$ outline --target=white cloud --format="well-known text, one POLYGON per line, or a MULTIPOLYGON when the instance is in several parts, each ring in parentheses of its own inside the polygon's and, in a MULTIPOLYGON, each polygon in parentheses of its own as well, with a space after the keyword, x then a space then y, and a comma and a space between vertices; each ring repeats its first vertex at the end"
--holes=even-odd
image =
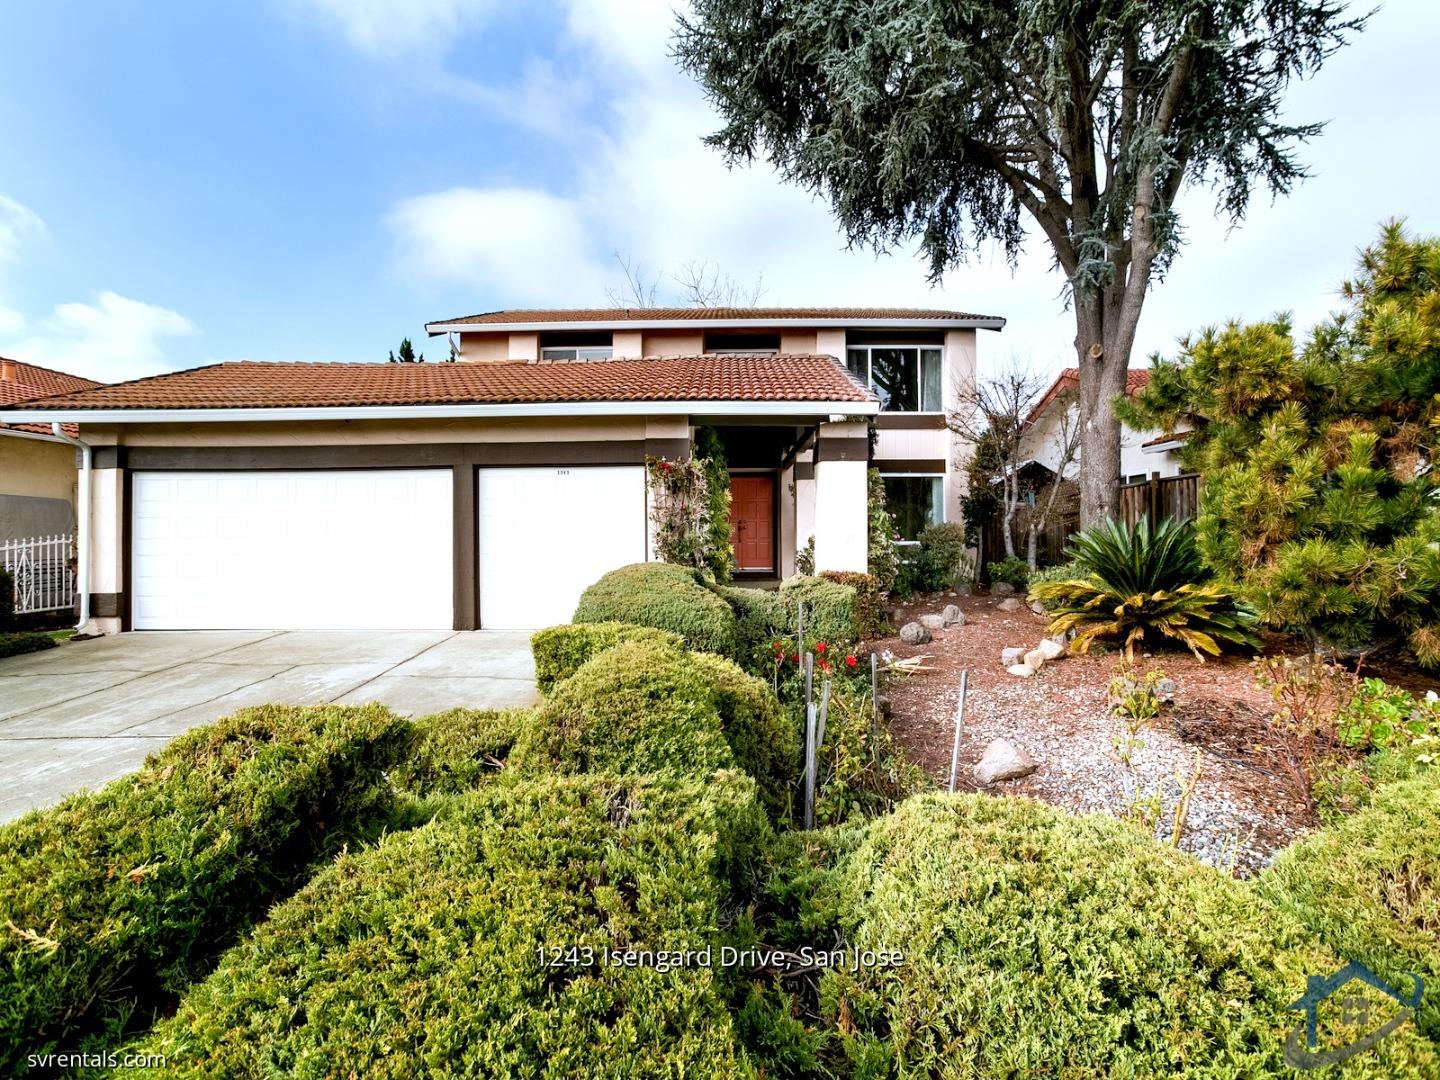
POLYGON ((191 321, 175 311, 105 291, 97 296, 94 304, 75 302, 59 304, 31 336, 0 345, 0 354, 109 383, 158 373, 168 368, 162 343, 165 339, 193 334, 196 329, 191 321))
POLYGON ((482 22, 495 8, 494 0, 288 0, 292 8, 315 17, 339 29, 351 46, 363 52, 391 57, 424 51, 443 52, 447 44, 446 38, 482 22))
POLYGON ((0 193, 0 265, 16 259, 25 245, 34 238, 44 234, 46 230, 44 222, 36 213, 17 201, 0 193))
POLYGON ((0 304, 0 336, 19 334, 24 328, 26 321, 23 313, 13 308, 0 304))

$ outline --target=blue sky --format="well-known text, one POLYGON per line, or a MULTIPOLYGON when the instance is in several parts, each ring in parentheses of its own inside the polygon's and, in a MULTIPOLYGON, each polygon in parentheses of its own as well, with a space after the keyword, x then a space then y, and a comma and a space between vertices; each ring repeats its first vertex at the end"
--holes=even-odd
MULTIPOLYGON (((7 14, 0 59, 0 354, 112 381, 222 359, 380 360, 405 334, 420 341, 424 321, 504 306, 602 304, 622 280, 616 252, 660 277, 662 299, 682 263, 703 260, 746 283, 763 274, 765 303, 910 303, 1005 314, 1011 326, 981 342, 986 363, 1014 357, 1048 371, 1066 363, 1072 331, 1042 245, 1034 243, 1014 275, 997 256, 956 272, 933 291, 913 255, 845 252, 825 208, 762 169, 730 171, 698 139, 716 123, 696 91, 666 57, 673 0, 592 0, 516 5, 486 0, 266 0, 122 5, 76 0, 64 4, 16 5, 7 14)), ((1365 35, 1289 98, 1295 119, 1331 119, 1329 131, 1305 153, 1317 175, 1275 207, 1261 199, 1238 231, 1214 220, 1207 191, 1186 194, 1188 249, 1146 308, 1140 348, 1169 350, 1175 337, 1210 321, 1292 310, 1303 324, 1324 315, 1355 253, 1385 216, 1406 215, 1418 231, 1440 232, 1433 177, 1440 174, 1440 145, 1433 137, 1433 42, 1440 39, 1440 4, 1397 0, 1384 6, 1365 35)), ((419 345, 438 358, 442 341, 419 345)))

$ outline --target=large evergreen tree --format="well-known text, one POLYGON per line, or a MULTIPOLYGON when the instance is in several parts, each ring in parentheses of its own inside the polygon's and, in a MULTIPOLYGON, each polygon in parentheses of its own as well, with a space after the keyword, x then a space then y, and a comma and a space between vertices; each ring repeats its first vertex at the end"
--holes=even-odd
POLYGON ((1116 511, 1120 437, 1115 415, 1147 290, 1177 253, 1181 235, 1174 202, 1186 181, 1213 181, 1223 213, 1238 221, 1256 185, 1284 194, 1304 172, 1294 152, 1320 125, 1285 123, 1280 112, 1288 82, 1312 72, 1362 23, 1335 0, 964 0, 693 0, 693 16, 681 20, 676 53, 684 67, 698 77, 723 117, 723 128, 709 138, 734 162, 767 156, 788 179, 828 198, 850 241, 883 248, 918 237, 936 279, 987 241, 999 241, 1014 262, 1023 238, 1022 212, 1042 231, 1069 283, 1081 375, 1081 523, 1094 524, 1116 511))
POLYGON ((1268 623, 1313 635, 1326 643, 1357 648, 1402 640, 1425 666, 1440 666, 1440 338, 1440 239, 1411 239, 1394 223, 1385 228, 1378 243, 1362 253, 1358 277, 1346 285, 1347 308, 1317 329, 1298 350, 1287 320, 1207 330, 1185 344, 1178 360, 1157 362, 1146 390, 1119 409, 1126 420, 1142 427, 1195 427, 1182 452, 1187 465, 1204 475, 1197 533, 1204 557, 1217 572, 1239 584, 1268 623))

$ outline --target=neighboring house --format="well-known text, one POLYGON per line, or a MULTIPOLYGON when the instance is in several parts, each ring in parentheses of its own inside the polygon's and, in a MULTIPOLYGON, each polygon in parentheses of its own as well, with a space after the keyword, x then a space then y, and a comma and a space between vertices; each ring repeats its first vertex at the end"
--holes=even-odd
MULTIPOLYGON (((77 480, 76 448, 55 435, 50 423, 0 425, 0 541, 67 533, 74 527, 77 480)), ((95 381, 0 357, 0 409, 35 398, 86 390, 103 385, 95 381)), ((74 436, 74 425, 63 425, 62 432, 74 436)))
MULTIPOLYGON (((1059 432, 1062 417, 1068 410, 1073 425, 1078 409, 1078 368, 1068 368, 1061 372, 1032 409, 1027 419, 1026 447, 1028 459, 1042 465, 1053 474, 1058 463, 1059 432)), ((1179 476, 1185 471, 1175 451, 1183 445, 1184 433, 1169 433, 1152 430, 1138 431, 1121 424, 1120 483, 1135 483, 1155 477, 1179 476)), ((1132 369, 1127 372, 1125 394, 1132 397, 1149 384, 1149 369, 1132 369)), ((1065 471, 1067 478, 1076 478, 1079 469, 1078 456, 1065 471)))
POLYGON ((793 574, 796 549, 814 537, 816 569, 864 571, 868 562, 866 469, 878 465, 894 505, 910 531, 958 515, 954 440, 945 423, 955 384, 974 375, 977 328, 1001 329, 1002 318, 911 309, 679 309, 502 311, 429 324, 430 333, 456 336, 460 362, 452 364, 225 363, 50 398, 0 413, 0 422, 74 422, 94 455, 90 514, 82 515, 89 614, 95 630, 187 628, 531 628, 568 621, 583 587, 616 566, 652 558, 644 463, 648 457, 685 458, 697 425, 718 430, 731 468, 734 536, 742 575, 763 579, 793 574), (879 430, 873 455, 866 427, 873 416, 879 430))

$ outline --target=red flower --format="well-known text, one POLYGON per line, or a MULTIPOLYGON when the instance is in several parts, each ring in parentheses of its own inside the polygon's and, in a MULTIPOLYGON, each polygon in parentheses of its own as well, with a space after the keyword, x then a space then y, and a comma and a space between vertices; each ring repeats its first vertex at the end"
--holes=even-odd
POLYGON ((799 654, 791 654, 790 661, 798 664, 800 659, 799 654))
POLYGON ((822 672, 829 673, 831 669, 831 665, 824 659, 819 659, 818 664, 822 672))
POLYGON ((673 467, 671 463, 667 461, 662 461, 659 466, 661 470, 668 473, 672 471, 673 467))
POLYGON ((824 654, 828 647, 826 642, 821 641, 816 644, 815 648, 816 654, 824 654))
POLYGON ((857 657, 853 655, 850 655, 846 657, 845 663, 848 668, 855 668, 858 662, 857 657))

